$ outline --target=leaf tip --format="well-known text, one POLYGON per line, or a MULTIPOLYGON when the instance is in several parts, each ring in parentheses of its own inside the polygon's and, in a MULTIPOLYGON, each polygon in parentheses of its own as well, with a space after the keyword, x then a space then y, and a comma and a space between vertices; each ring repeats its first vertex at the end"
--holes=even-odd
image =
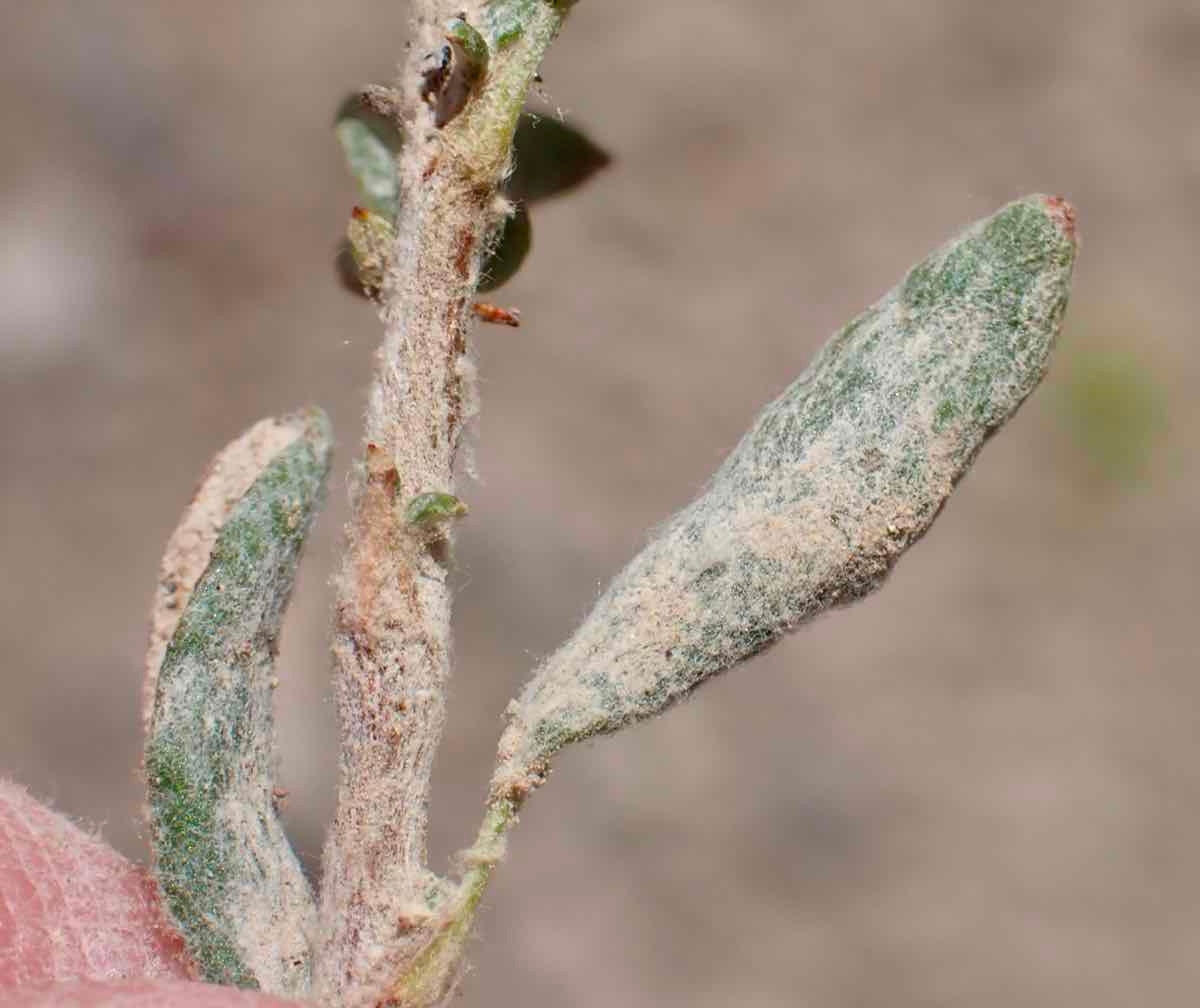
POLYGON ((1062 196, 1054 195, 1040 197, 1044 206, 1052 220, 1056 223, 1064 237, 1074 244, 1078 244, 1077 223, 1078 215, 1075 207, 1062 196))

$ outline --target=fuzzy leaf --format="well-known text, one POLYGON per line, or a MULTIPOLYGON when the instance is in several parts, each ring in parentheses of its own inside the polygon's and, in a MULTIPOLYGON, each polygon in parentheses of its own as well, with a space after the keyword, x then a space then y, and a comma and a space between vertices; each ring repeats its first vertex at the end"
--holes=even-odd
POLYGON ((483 262, 478 290, 483 293, 495 290, 512 278, 522 265, 530 250, 532 241, 531 223, 528 212, 523 206, 518 206, 513 214, 505 221, 501 234, 483 262))
POLYGON ((583 184, 594 174, 611 162, 611 157, 580 130, 554 117, 525 112, 520 117, 514 139, 514 170, 505 185, 506 194, 519 203, 529 203, 559 195, 583 184))
POLYGON ((165 902, 205 980, 302 997, 308 988, 316 914, 314 900, 274 810, 273 664, 282 613, 290 597, 298 557, 320 496, 329 462, 330 433, 324 415, 315 411, 256 425, 217 457, 169 546, 156 602, 147 680, 151 706, 144 754, 154 872, 165 902))
POLYGON ((335 130, 352 174, 358 183, 363 200, 370 210, 393 221, 396 217, 399 189, 395 159, 403 141, 402 135, 394 122, 370 108, 364 101, 361 94, 354 94, 344 101, 336 119, 335 130))
POLYGON ((765 409, 713 478, 705 494, 673 518, 611 585, 580 628, 539 670, 510 707, 493 792, 495 801, 517 801, 541 780, 550 757, 565 745, 655 715, 711 677, 758 653, 823 610, 861 598, 880 585, 900 555, 923 535, 989 435, 1008 419, 1043 376, 1065 307, 1076 250, 1073 211, 1060 199, 1037 196, 1015 202, 974 226, 914 268, 899 286, 831 339, 802 376, 765 409))
POLYGON ((354 207, 347 228, 347 238, 358 277, 365 292, 371 294, 382 288, 389 263, 392 257, 395 238, 393 226, 389 218, 362 207, 354 207))
MULTIPOLYGON (((557 119, 523 111, 514 138, 514 170, 503 186, 504 193, 518 205, 483 264, 479 291, 486 293, 503 285, 519 270, 532 245, 531 223, 526 205, 559 195, 581 185, 611 161, 610 156, 577 129, 557 119)), ((397 212, 399 188, 395 160, 404 138, 391 119, 373 110, 358 92, 347 97, 339 112, 336 130, 351 170, 358 181, 366 208, 386 222, 394 221, 397 212)), ((366 296, 380 285, 379 257, 371 253, 364 272, 363 241, 352 238, 351 242, 339 245, 335 264, 342 286, 355 295, 366 296)), ((456 49, 485 70, 486 44, 474 28, 457 18, 449 23, 446 36, 454 41, 456 49)))

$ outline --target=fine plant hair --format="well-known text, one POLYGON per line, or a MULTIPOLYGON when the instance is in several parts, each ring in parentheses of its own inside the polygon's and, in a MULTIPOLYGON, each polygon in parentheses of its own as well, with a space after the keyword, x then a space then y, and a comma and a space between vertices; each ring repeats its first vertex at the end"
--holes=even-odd
POLYGON ((518 326, 520 312, 476 300, 516 271, 529 245, 531 205, 579 184, 608 161, 607 153, 570 126, 525 110, 541 59, 570 12, 572 0, 416 0, 409 52, 393 84, 367 86, 341 108, 335 128, 361 192, 338 261, 344 285, 374 303, 384 330, 370 389, 333 618, 333 683, 340 726, 338 794, 317 893, 308 886, 277 818, 272 700, 276 643, 305 538, 321 501, 332 439, 324 414, 312 408, 255 425, 216 457, 167 548, 156 594, 146 676, 144 767, 154 871, 161 897, 202 978, 338 1008, 441 1005, 459 983, 477 910, 524 802, 545 782, 560 749, 661 713, 710 678, 733 668, 825 610, 861 599, 880 586, 900 557, 924 535, 985 443, 1014 413, 1045 373, 1065 309, 1077 247, 1074 210, 1060 197, 1028 195, 967 228, 914 267, 891 291, 829 339, 805 372, 768 403, 695 501, 660 526, 565 643, 540 664, 509 706, 478 834, 445 876, 430 869, 426 845, 431 770, 446 720, 454 527, 467 508, 456 484, 460 450, 478 399, 469 328, 476 319, 518 326))

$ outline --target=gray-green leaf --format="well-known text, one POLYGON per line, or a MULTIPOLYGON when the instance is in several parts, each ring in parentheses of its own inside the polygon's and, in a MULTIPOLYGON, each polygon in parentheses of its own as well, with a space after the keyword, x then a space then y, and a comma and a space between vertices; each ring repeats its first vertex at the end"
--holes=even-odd
POLYGON ((329 464, 330 431, 323 413, 311 411, 256 425, 217 457, 169 548, 160 585, 147 681, 152 703, 147 726, 145 765, 154 873, 167 908, 204 980, 302 998, 307 994, 312 963, 309 942, 316 925, 316 909, 306 880, 274 810, 273 666, 282 616, 290 597, 300 551, 320 499, 329 464), (194 555, 201 540, 211 541, 207 555, 194 555))
POLYGON ((370 210, 391 220, 396 218, 399 189, 396 167, 396 155, 402 144, 402 135, 393 121, 373 110, 363 101, 361 94, 354 94, 343 103, 336 120, 335 130, 351 172, 358 183, 364 203, 370 210))
POLYGON ((1043 377, 1065 308, 1076 251, 1073 211, 1060 199, 1036 196, 1017 201, 977 224, 914 268, 899 286, 831 339, 803 375, 764 410, 698 499, 676 516, 612 583, 581 627, 537 672, 511 706, 493 792, 517 801, 543 776, 549 757, 568 744, 657 714, 706 680, 757 653, 823 610, 861 598, 879 586, 902 553, 923 535, 989 435, 1008 419, 1043 377))

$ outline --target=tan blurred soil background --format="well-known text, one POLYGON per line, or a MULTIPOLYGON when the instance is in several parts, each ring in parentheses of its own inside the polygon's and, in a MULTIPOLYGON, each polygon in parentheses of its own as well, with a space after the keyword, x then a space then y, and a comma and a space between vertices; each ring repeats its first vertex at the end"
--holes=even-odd
MULTIPOLYGON (((583 0, 544 69, 548 99, 614 153, 616 163, 584 191, 534 210, 535 252, 497 301, 522 307, 525 326, 476 332, 483 398, 477 482, 458 552, 457 666, 448 735, 437 769, 432 840, 438 866, 474 832, 504 704, 535 662, 565 636, 651 527, 692 496, 761 406, 799 372, 822 341, 960 227, 1026 191, 1063 192, 1079 207, 1084 246, 1068 325, 1052 377, 985 453, 934 528, 876 597, 821 620, 659 722, 571 753, 527 811, 488 903, 463 1006, 1114 1006, 1194 1004, 1200 987, 1200 693, 1195 613, 1200 596, 1196 454, 1200 237, 1200 4, 1157 0, 842 0, 838 3, 583 0)), ((211 454, 259 417, 314 401, 331 411, 340 440, 336 474, 284 637, 280 695, 288 815, 300 850, 315 865, 332 799, 335 741, 327 675, 328 582, 346 512, 346 480, 378 325, 333 279, 332 250, 354 196, 329 127, 340 96, 361 82, 389 77, 405 36, 406 10, 397 2, 7 3, 0 9, 0 688, 0 768, 140 859, 138 701, 146 615, 161 547, 211 454)))

